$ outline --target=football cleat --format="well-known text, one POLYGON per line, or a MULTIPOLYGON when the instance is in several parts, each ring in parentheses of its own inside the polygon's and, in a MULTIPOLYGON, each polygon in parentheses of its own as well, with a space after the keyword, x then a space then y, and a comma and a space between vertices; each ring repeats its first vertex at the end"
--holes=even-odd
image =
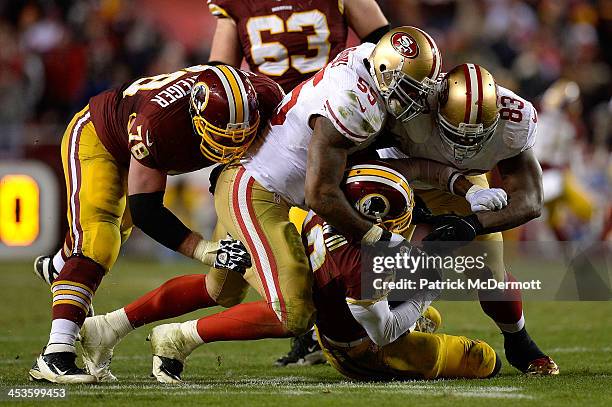
POLYGON ((306 366, 326 363, 326 360, 323 354, 323 352, 317 340, 313 338, 313 331, 309 331, 301 335, 292 339, 290 352, 276 360, 275 366, 279 367, 294 366, 306 366))
POLYGON ((86 319, 80 331, 81 343, 83 354, 82 356, 84 365, 88 373, 96 377, 97 381, 104 382, 110 382, 118 380, 110 371, 110 366, 113 354, 113 350, 116 345, 121 339, 112 326, 107 320, 105 315, 91 317, 86 319))
POLYGON ((534 360, 530 363, 525 373, 529 375, 539 375, 543 376, 554 375, 558 375, 560 372, 558 365, 548 356, 546 356, 534 360))
POLYGON ((30 380, 35 381, 42 381, 61 384, 87 384, 97 382, 96 377, 87 373, 85 370, 78 367, 75 362, 76 358, 76 354, 69 352, 58 352, 45 355, 41 354, 37 359, 29 372, 30 380))
POLYGON ((425 333, 432 333, 436 332, 439 328, 441 324, 441 316, 438 310, 432 306, 428 306, 424 313, 419 318, 416 322, 414 330, 425 333))
POLYGON ((180 327, 181 323, 173 323, 169 324, 165 324, 155 327, 147 338, 151 343, 151 347, 153 356, 152 369, 152 375, 158 381, 162 383, 176 384, 182 383, 181 374, 184 368, 185 360, 199 344, 184 335, 180 327))
POLYGON ((55 269, 53 265, 52 256, 40 256, 35 259, 34 264, 34 272, 38 277, 50 286, 60 273, 55 269))

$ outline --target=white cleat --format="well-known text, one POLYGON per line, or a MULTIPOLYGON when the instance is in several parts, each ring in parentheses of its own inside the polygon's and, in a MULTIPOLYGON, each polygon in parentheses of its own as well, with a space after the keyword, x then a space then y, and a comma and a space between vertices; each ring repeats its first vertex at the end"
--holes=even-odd
POLYGON ((97 382, 96 377, 87 373, 82 369, 77 367, 75 363, 76 354, 69 352, 59 352, 45 355, 41 354, 36 360, 29 372, 30 380, 35 381, 41 381, 62 384, 88 384, 97 382))
POLYGON ((86 319, 80 332, 81 344, 83 351, 83 362, 88 373, 96 377, 99 382, 108 382, 117 381, 117 378, 111 373, 110 366, 114 347, 119 343, 122 338, 118 335, 106 318, 106 315, 99 315, 86 319))
POLYGON ((180 376, 183 370, 186 359, 199 344, 184 335, 180 323, 173 323, 169 324, 165 324, 155 327, 147 338, 151 342, 151 346, 153 357, 152 374, 159 383, 179 384, 183 382, 180 376))

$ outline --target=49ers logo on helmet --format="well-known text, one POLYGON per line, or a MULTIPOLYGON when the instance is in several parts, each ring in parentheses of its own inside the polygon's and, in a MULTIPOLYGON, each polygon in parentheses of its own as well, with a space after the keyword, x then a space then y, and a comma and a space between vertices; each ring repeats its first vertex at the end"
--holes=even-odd
POLYGON ((417 43, 413 37, 406 33, 402 32, 397 32, 392 35, 390 40, 393 47, 403 56, 407 58, 414 58, 418 56, 419 52, 419 48, 417 43))

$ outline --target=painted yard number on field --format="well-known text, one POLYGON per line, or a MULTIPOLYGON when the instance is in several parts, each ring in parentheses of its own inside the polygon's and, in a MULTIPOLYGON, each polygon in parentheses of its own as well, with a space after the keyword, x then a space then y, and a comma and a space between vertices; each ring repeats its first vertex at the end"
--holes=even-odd
POLYGON ((0 179, 0 241, 8 246, 28 246, 36 240, 39 234, 40 223, 39 214, 39 186, 35 179, 25 174, 13 175, 9 174, 0 179))

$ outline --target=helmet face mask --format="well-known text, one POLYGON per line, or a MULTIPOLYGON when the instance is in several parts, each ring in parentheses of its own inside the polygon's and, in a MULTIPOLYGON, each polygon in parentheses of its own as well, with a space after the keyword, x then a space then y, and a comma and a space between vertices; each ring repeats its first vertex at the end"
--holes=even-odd
POLYGON ((493 77, 487 70, 477 65, 468 63, 459 65, 448 72, 439 85, 436 121, 444 153, 450 161, 461 162, 467 159, 472 159, 492 140, 498 125, 500 117, 497 101, 497 86, 493 77))
POLYGON ((396 120, 407 122, 430 108, 427 101, 429 95, 434 92, 436 80, 441 68, 441 56, 432 38, 425 32, 415 27, 406 26, 394 29, 381 38, 368 59, 369 71, 380 93, 385 101, 387 110, 396 120))
POLYGON ((446 120, 446 118, 438 113, 437 118, 441 139, 452 159, 458 162, 472 158, 479 153, 491 138, 495 131, 499 120, 499 114, 493 125, 486 129, 482 123, 472 124, 460 123, 459 126, 454 126, 446 120))
POLYGON ((429 94, 433 92, 434 86, 434 82, 426 78, 423 83, 419 83, 413 80, 408 76, 399 71, 394 73, 392 81, 387 90, 382 93, 387 105, 387 109, 398 121, 406 122, 411 120, 420 114, 428 110, 429 108, 427 100, 429 94))
POLYGON ((226 163, 238 159, 243 155, 254 140, 258 129, 260 120, 257 99, 253 86, 243 73, 231 67, 219 66, 205 70, 199 77, 191 92, 189 109, 194 132, 201 137, 200 148, 202 155, 213 162, 226 163), (241 89, 240 94, 233 93, 224 85, 229 81, 234 81, 236 88, 241 89), (247 120, 241 122, 236 120, 242 117, 247 120), (231 95, 232 102, 231 107, 229 100, 231 95))

